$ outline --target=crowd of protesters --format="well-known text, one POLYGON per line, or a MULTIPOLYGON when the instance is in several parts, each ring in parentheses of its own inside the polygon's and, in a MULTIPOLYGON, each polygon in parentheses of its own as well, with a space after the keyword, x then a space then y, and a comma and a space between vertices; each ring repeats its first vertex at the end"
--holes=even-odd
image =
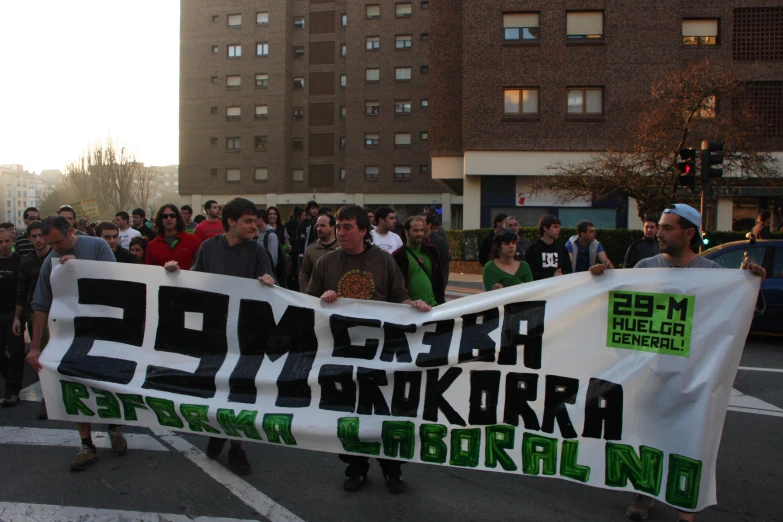
MULTIPOLYGON (((33 206, 24 211, 25 230, 16 235, 12 226, 0 225, 0 317, 4 345, 0 352, 0 375, 5 379, 5 393, 0 404, 8 408, 19 403, 25 359, 36 371, 41 369, 39 357, 47 342, 48 313, 53 299, 50 278, 54 259, 63 264, 75 259, 159 266, 169 272, 187 270, 254 279, 267 286, 279 286, 315 296, 330 304, 345 298, 402 303, 424 313, 444 303, 449 277, 450 250, 436 213, 426 211, 399 221, 392 207, 368 209, 348 204, 334 211, 311 200, 302 211, 297 206, 285 224, 277 207, 260 208, 247 199, 235 198, 222 205, 211 199, 203 205, 204 216, 195 216, 190 205, 164 204, 149 222, 143 209, 116 212, 114 220, 91 224, 78 218, 73 208, 63 205, 56 214, 43 218, 33 206), (31 337, 29 352, 25 355, 24 329, 31 337)), ((561 223, 557 216, 544 214, 538 222, 539 239, 532 243, 520 235, 517 219, 500 214, 493 219, 494 228, 480 246, 484 288, 490 291, 543 279, 588 271, 596 276, 614 267, 596 236, 595 225, 585 220, 576 224, 577 235, 560 242, 561 223)), ((695 254, 701 241, 699 213, 686 205, 672 205, 661 215, 644 221, 644 237, 630 245, 624 260, 624 267, 716 267, 715 263, 695 254)), ((344 489, 358 491, 367 480, 369 458, 352 455, 339 455, 346 464, 344 489)), ((99 458, 92 440, 90 423, 77 424, 82 446, 70 465, 73 470, 84 470, 99 458)), ((389 491, 398 493, 405 490, 399 460, 378 459, 389 491)), ((242 476, 252 471, 240 442, 232 441, 228 452, 228 468, 242 476)), ((113 454, 123 455, 128 445, 118 425, 108 425, 113 454)), ((652 502, 648 497, 636 496, 627 514, 633 518, 645 516, 652 502)), ((208 440, 206 455, 217 459, 227 440, 213 437, 208 440)), ((763 268, 751 263, 746 268, 763 277, 763 268)), ((46 420, 46 407, 42 401, 38 416, 46 420)), ((689 521, 693 514, 680 514, 689 521)))

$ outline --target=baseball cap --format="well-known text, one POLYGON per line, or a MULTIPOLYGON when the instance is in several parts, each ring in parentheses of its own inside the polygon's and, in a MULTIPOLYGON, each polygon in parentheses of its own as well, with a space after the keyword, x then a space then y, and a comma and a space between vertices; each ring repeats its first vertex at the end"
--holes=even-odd
POLYGON ((685 204, 671 204, 663 210, 663 214, 670 213, 674 214, 686 220, 696 228, 698 233, 698 237, 697 241, 703 242, 700 226, 701 222, 701 215, 697 210, 690 206, 685 204))

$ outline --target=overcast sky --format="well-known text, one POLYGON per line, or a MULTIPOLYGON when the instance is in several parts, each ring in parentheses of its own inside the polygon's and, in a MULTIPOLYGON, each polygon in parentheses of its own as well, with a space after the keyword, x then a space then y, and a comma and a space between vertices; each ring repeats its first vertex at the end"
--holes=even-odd
POLYGON ((179 0, 136 0, 129 2, 82 0, 67 3, 60 0, 0 0, 0 164, 23 164, 27 170, 61 169, 75 159, 86 146, 108 135, 125 144, 147 165, 178 164, 179 0))

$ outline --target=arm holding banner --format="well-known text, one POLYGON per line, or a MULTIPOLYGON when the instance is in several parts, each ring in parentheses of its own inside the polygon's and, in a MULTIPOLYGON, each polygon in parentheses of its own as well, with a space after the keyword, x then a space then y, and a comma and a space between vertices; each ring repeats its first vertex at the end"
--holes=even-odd
POLYGON ((30 349, 26 357, 27 362, 37 373, 41 371, 42 367, 39 361, 39 358, 41 354, 41 338, 42 340, 44 330, 48 323, 48 313, 39 311, 36 310, 33 322, 33 336, 31 342, 30 349))

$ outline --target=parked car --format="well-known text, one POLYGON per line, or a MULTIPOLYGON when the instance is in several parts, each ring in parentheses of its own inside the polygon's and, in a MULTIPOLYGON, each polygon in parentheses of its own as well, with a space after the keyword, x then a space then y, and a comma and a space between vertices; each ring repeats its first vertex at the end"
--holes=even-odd
POLYGON ((723 244, 702 252, 701 255, 718 263, 723 268, 738 269, 741 265, 743 260, 746 256, 766 269, 767 276, 762 286, 762 294, 764 299, 761 303, 766 302, 766 309, 763 314, 756 314, 750 329, 755 332, 783 333, 783 240, 752 240, 746 241, 736 241, 723 244))

